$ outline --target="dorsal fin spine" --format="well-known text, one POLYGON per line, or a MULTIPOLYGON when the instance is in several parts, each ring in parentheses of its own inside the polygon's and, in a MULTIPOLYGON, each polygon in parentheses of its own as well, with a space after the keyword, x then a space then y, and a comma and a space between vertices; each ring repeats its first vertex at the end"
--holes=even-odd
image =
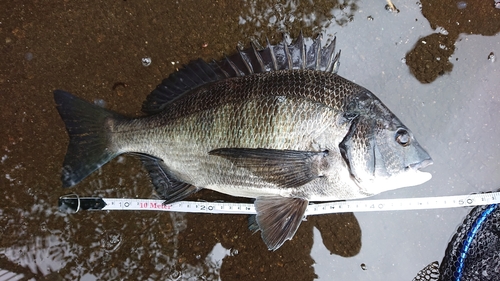
POLYGON ((270 44, 269 38, 266 37, 267 44, 267 48, 271 51, 270 52, 272 58, 273 70, 276 71, 278 70, 278 67, 275 54, 274 51, 273 45, 270 44))
POLYGON ((331 42, 327 48, 328 63, 327 66, 326 71, 328 72, 332 72, 334 63, 335 61, 333 55, 336 43, 336 37, 335 39, 334 37, 333 42, 331 42))
POLYGON ((236 66, 232 60, 230 60, 226 55, 225 57, 225 61, 230 65, 232 69, 235 73, 237 77, 243 76, 243 74, 241 70, 236 66))
POLYGON ((254 71, 249 60, 243 52, 243 51, 238 48, 238 52, 244 64, 247 69, 249 74, 254 74, 254 71))
POLYGON ((251 43, 251 44, 253 51, 253 52, 259 63, 260 68, 260 72, 262 72, 266 71, 266 68, 261 55, 259 51, 257 49, 256 45, 253 40, 251 43))
POLYGON ((315 51, 316 55, 316 58, 315 69, 319 69, 320 68, 321 58, 321 35, 319 35, 315 40, 314 44, 316 49, 315 51))
POLYGON ((341 50, 339 50, 339 51, 336 55, 334 59, 334 63, 333 64, 332 71, 330 71, 336 74, 337 73, 340 66, 340 58, 341 50))
POLYGON ((227 73, 224 69, 223 70, 215 59, 212 59, 212 63, 210 64, 211 66, 214 70, 217 69, 226 77, 224 78, 228 78, 230 77, 229 73, 227 73))
POLYGON ((286 69, 290 69, 289 70, 293 69, 293 63, 289 49, 289 45, 287 43, 286 39, 286 35, 283 35, 283 40, 282 42, 285 54, 286 61, 285 64, 289 64, 288 65, 286 69))
POLYGON ((297 41, 296 46, 298 43, 299 47, 301 60, 301 65, 300 69, 306 69, 307 65, 307 63, 305 51, 305 45, 302 31, 300 31, 297 41))

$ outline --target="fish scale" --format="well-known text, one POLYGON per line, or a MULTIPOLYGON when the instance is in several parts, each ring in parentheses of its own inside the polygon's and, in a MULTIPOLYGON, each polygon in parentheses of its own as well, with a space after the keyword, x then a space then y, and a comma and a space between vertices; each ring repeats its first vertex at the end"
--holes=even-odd
MULTIPOLYGON (((149 154, 162 159, 171 170, 183 169, 185 174, 189 174, 192 183, 197 186, 208 186, 215 183, 226 185, 234 185, 236 189, 240 188, 247 180, 250 175, 246 169, 231 169, 233 165, 229 160, 218 164, 218 172, 204 171, 203 166, 214 166, 213 161, 219 161, 219 159, 208 156, 208 152, 219 147, 245 147, 302 150, 309 150, 318 132, 316 124, 325 122, 321 120, 313 119, 317 114, 308 107, 318 107, 317 104, 304 101, 299 103, 289 100, 276 103, 269 102, 265 99, 258 102, 249 102, 244 106, 238 105, 234 107, 227 105, 212 113, 216 116, 212 126, 212 130, 201 130, 197 115, 169 125, 162 134, 155 134, 150 132, 153 128, 142 131, 130 126, 127 121, 119 127, 123 126, 134 133, 131 137, 116 135, 117 139, 123 140, 127 146, 121 146, 123 150, 149 154), (277 114, 273 126, 267 126, 273 134, 261 134, 262 124, 269 124, 268 114, 254 114, 254 109, 265 108, 261 103, 266 103, 268 107, 273 109, 277 114), (311 121, 303 120, 305 116, 299 112, 313 112, 306 117, 311 121), (193 146, 189 140, 196 140, 196 146, 193 146), (177 149, 164 149, 163 147, 174 147, 177 149), (197 161, 187 166, 193 159, 197 159, 197 161), (242 132, 237 128, 247 128, 242 132), (232 176, 237 176, 239 180, 234 180, 232 176), (228 131, 223 128, 234 128, 228 131), (158 143, 165 144, 158 147, 158 143), (306 136, 310 136, 305 141, 306 136)), ((340 133, 336 138, 337 144, 344 138, 340 133)), ((145 118, 142 122, 156 123, 145 118)), ((274 183, 266 185, 270 187, 275 187, 274 183)), ((344 135, 348 128, 343 128, 344 135)), ((138 122, 133 125, 141 127, 138 122)), ((320 109, 331 111, 324 107, 320 109)), ((338 123, 332 120, 331 124, 338 123)), ((261 185, 267 184, 262 181, 261 185)))

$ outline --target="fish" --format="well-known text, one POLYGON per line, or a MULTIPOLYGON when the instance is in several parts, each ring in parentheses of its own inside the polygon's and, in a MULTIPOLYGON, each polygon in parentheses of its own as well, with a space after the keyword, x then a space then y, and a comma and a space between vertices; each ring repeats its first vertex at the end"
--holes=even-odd
POLYGON ((63 165, 61 178, 63 187, 72 187, 115 157, 125 153, 137 156, 150 176, 155 192, 168 204, 181 200, 202 189, 208 189, 233 196, 253 198, 256 212, 249 229, 261 230, 261 236, 269 250, 275 251, 294 236, 302 220, 309 202, 343 200, 368 197, 388 190, 421 184, 431 179, 431 174, 420 170, 432 164, 432 158, 419 144, 410 130, 369 90, 337 74, 339 66, 340 51, 335 53, 336 38, 322 48, 320 35, 316 39, 306 38, 300 33, 296 40, 289 43, 287 35, 280 43, 262 46, 254 39, 248 48, 238 48, 236 53, 217 61, 207 62, 200 59, 191 62, 170 75, 148 95, 142 106, 145 115, 138 118, 130 118, 90 103, 62 90, 54 90, 55 103, 69 136, 69 144, 63 165))

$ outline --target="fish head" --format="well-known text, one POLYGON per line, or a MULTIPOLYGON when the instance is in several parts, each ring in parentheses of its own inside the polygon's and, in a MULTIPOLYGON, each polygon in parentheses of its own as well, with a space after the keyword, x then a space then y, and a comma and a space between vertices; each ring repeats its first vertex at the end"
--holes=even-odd
POLYGON ((339 146, 343 158, 347 165, 351 176, 363 193, 369 196, 385 191, 403 187, 418 185, 431 179, 431 174, 419 170, 433 163, 431 157, 419 144, 410 130, 380 102, 380 104, 369 110, 370 114, 360 114, 352 120, 349 131, 339 146), (379 111, 377 106, 381 107, 379 111))

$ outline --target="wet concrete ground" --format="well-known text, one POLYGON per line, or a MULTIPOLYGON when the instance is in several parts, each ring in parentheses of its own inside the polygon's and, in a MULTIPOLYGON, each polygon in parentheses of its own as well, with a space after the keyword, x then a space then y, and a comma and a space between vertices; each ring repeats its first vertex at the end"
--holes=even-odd
MULTIPOLYGON (((247 216, 175 214, 148 212, 82 212, 71 215, 58 212, 57 197, 70 193, 108 197, 151 198, 151 185, 138 160, 128 156, 119 157, 70 191, 61 189, 60 170, 68 141, 64 126, 55 109, 52 93, 53 89, 65 89, 87 100, 104 102, 107 108, 131 116, 139 116, 142 102, 150 91, 176 68, 195 58, 220 58, 223 53, 231 53, 238 42, 247 42, 250 36, 280 40, 280 32, 287 31, 296 36, 301 29, 308 37, 323 32, 327 40, 337 36, 337 45, 342 51, 340 74, 371 90, 412 130, 434 159, 435 164, 427 169, 434 178, 424 185, 384 193, 375 198, 388 198, 454 195, 499 189, 499 98, 500 10, 494 8, 494 1, 431 1, 395 3, 400 13, 386 11, 384 1, 346 1, 341 4, 334 1, 281 4, 277 2, 193 1, 172 2, 156 1, 139 2, 128 0, 109 2, 36 1, 22 4, 17 1, 4 1, 0 10, 0 189, 4 199, 0 203, 0 279, 13 280, 184 280, 188 279, 225 280, 411 280, 422 266, 442 258, 448 241, 469 209, 458 209, 313 216, 302 224, 295 237, 276 252, 268 252, 259 235, 247 231, 247 216), (152 64, 145 68, 140 61, 150 56, 152 64)), ((241 201, 204 190, 191 199, 241 201)))

